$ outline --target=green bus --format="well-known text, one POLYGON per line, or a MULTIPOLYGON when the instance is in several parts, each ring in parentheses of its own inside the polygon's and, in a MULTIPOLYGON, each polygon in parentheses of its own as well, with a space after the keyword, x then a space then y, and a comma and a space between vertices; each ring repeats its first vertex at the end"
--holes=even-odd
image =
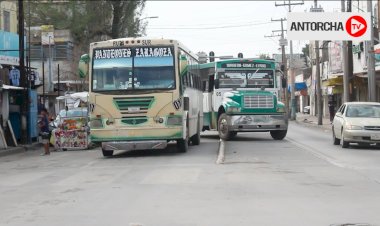
POLYGON ((245 58, 239 59, 230 59, 201 64, 200 68, 204 92, 203 97, 204 123, 203 130, 217 130, 221 139, 228 140, 236 136, 238 132, 269 132, 273 139, 278 140, 284 139, 287 133, 288 125, 288 120, 286 112, 285 104, 280 101, 281 92, 283 88, 284 81, 282 75, 279 70, 276 70, 276 64, 274 60, 245 58))

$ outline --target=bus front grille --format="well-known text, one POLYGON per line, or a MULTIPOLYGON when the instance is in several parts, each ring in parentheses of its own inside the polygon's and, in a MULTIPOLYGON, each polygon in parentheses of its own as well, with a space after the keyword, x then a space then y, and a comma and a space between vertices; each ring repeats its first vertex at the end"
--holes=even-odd
POLYGON ((144 116, 140 116, 142 117, 123 117, 121 120, 121 122, 129 125, 137 125, 142 124, 148 121, 148 118, 144 116))
POLYGON ((249 109, 262 108, 273 108, 274 106, 274 100, 273 96, 261 95, 251 95, 247 96, 244 96, 243 102, 244 100, 244 107, 249 109))
POLYGON ((122 114, 133 114, 146 113, 153 103, 154 97, 117 97, 113 98, 115 105, 122 114))

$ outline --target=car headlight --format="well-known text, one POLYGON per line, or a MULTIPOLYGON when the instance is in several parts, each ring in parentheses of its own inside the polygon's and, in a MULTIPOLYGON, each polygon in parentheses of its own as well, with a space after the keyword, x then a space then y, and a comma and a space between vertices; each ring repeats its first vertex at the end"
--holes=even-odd
POLYGON ((228 113, 236 113, 241 111, 241 108, 237 107, 228 107, 227 110, 228 113))
POLYGON ((345 127, 349 130, 361 130, 364 128, 362 126, 352 125, 347 125, 347 127, 345 127))

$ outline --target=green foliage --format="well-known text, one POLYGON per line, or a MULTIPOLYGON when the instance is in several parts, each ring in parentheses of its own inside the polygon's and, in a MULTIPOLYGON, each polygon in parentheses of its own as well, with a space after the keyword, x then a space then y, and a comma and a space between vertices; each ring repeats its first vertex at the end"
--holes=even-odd
POLYGON ((267 54, 260 54, 259 57, 261 59, 270 59, 270 56, 267 54))
MULTIPOLYGON (((95 1, 75 0, 68 0, 70 1, 41 3, 40 1, 30 1, 30 13, 31 11, 30 22, 31 26, 54 25, 54 29, 69 29, 74 39, 74 43, 87 49, 88 43, 105 39, 125 37, 134 37, 143 35, 145 30, 146 22, 139 19, 144 8, 146 0, 122 1, 99 0, 95 1)), ((28 10, 27 6, 24 10, 28 10)), ((27 17, 26 22, 29 21, 27 17)))

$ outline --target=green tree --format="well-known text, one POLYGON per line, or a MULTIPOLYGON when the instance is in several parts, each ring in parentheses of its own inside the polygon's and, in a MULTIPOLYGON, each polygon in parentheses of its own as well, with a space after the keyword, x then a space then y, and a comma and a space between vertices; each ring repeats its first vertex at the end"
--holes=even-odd
POLYGON ((145 34, 145 30, 146 22, 140 20, 141 14, 144 8, 146 0, 122 1, 99 0, 95 1, 75 0, 67 1, 53 1, 42 3, 39 1, 30 1, 30 12, 31 10, 30 23, 31 26, 49 25, 54 25, 55 29, 69 29, 74 39, 75 44, 81 46, 85 51, 88 47, 88 43, 105 39, 127 37, 137 37, 145 34))
POLYGON ((260 54, 259 57, 259 59, 270 59, 270 58, 269 54, 260 54))

